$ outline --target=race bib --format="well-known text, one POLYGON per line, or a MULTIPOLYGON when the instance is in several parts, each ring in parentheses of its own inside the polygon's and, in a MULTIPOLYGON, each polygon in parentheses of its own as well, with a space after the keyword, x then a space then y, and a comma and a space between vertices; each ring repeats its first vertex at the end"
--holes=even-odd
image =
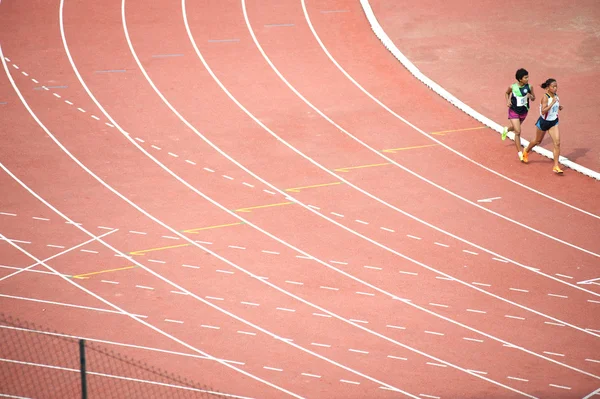
POLYGON ((526 106, 527 104, 527 97, 515 97, 516 99, 516 105, 519 107, 526 106))

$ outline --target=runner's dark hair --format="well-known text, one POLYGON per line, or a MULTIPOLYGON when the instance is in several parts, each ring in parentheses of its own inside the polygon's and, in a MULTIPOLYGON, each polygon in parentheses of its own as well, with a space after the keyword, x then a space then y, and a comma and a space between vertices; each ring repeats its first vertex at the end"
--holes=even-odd
POLYGON ((552 78, 548 78, 545 82, 541 84, 541 88, 545 89, 550 86, 553 82, 556 82, 556 79, 552 78))

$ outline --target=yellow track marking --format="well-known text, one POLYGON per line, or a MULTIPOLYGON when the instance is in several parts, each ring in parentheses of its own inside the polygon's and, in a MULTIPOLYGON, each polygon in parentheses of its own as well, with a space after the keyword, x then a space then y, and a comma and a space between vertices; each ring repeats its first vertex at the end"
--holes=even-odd
POLYGON ((436 132, 432 132, 429 134, 436 135, 445 135, 445 133, 450 133, 455 132, 466 131, 475 130, 486 129, 489 127, 487 126, 478 126, 480 127, 468 128, 460 129, 441 131, 436 132))
POLYGON ((279 203, 264 205, 251 207, 241 208, 234 210, 234 212, 250 212, 255 209, 260 209, 272 207, 288 205, 293 204, 293 202, 282 202, 284 203, 279 203))
POLYGON ((217 225, 199 228, 197 228, 185 230, 182 232, 186 233, 199 234, 196 232, 200 231, 225 227, 226 227, 245 224, 242 222, 236 222, 238 223, 233 223, 227 224, 217 225))
POLYGON ((384 165, 388 165, 391 163, 382 163, 378 164, 373 164, 350 167, 347 167, 334 169, 334 171, 341 172, 347 172, 350 170, 366 168, 384 166, 384 165))
POLYGON ((121 268, 103 270, 95 272, 88 273, 76 275, 72 276, 72 278, 79 279, 86 279, 90 278, 88 276, 111 272, 125 270, 139 267, 137 265, 133 265, 121 268))
POLYGON ((316 188, 321 187, 336 185, 339 185, 343 183, 341 182, 332 182, 334 183, 329 183, 321 184, 306 186, 301 187, 289 188, 284 191, 288 192, 299 192, 304 189, 316 188))
POLYGON ((382 150, 382 152, 389 153, 394 153, 398 151, 401 151, 413 149, 424 148, 428 147, 437 146, 437 144, 431 144, 429 145, 414 146, 408 147, 403 147, 399 148, 389 149, 382 150))
POLYGON ((191 245, 192 244, 181 244, 179 245, 169 246, 157 248, 151 248, 151 249, 135 251, 129 252, 130 255, 139 255, 143 256, 144 253, 158 251, 175 248, 184 247, 191 245))

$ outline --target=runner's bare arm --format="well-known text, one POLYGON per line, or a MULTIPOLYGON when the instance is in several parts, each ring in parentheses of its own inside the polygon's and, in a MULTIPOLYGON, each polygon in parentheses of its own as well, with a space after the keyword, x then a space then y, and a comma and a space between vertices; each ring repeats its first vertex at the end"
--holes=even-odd
POLYGON ((507 103, 507 107, 509 107, 511 106, 511 102, 510 100, 512 93, 512 88, 510 85, 505 93, 505 98, 507 103))

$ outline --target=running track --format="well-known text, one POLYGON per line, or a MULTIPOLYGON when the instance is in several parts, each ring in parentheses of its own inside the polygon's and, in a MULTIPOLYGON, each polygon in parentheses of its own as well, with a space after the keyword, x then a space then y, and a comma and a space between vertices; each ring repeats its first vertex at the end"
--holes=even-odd
POLYGON ((573 172, 521 183, 522 175, 549 167, 541 157, 517 173, 508 151, 488 156, 498 138, 427 89, 402 68, 373 35, 358 2, 300 1, 144 2, 137 0, 103 2, 63 0, 21 2, 6 0, 1 3, 3 76, 1 84, 2 130, 0 218, 1 250, 0 300, 2 311, 75 336, 124 344, 119 351, 231 394, 244 397, 419 398, 488 397, 589 397, 600 388, 600 289, 598 272, 600 213, 597 182, 573 172), (469 147, 469 160, 449 151, 469 147))

